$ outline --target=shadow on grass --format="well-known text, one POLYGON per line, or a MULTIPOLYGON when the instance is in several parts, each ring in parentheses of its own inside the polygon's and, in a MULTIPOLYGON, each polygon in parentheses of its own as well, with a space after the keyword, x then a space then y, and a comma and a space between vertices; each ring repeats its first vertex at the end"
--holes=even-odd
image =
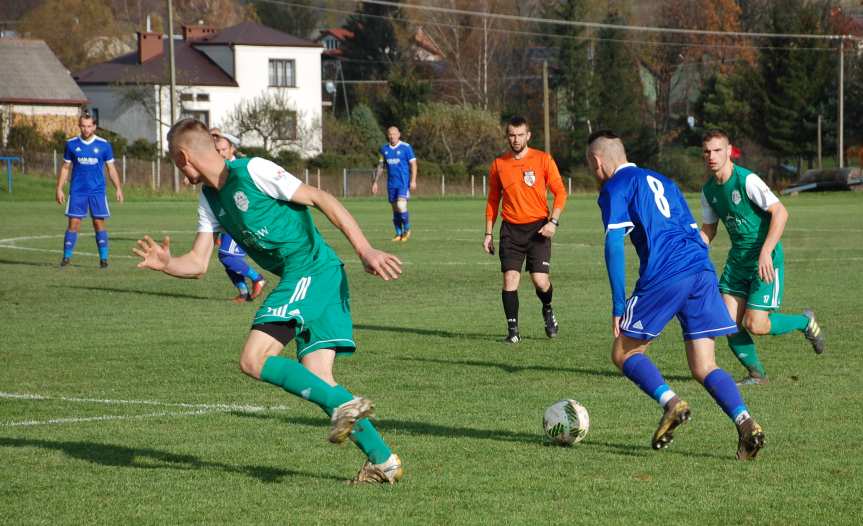
MULTIPOLYGON (((459 366, 470 366, 479 367, 496 368, 508 373, 515 373, 527 371, 564 372, 612 378, 622 378, 622 374, 614 370, 599 370, 595 369, 534 365, 518 365, 509 363, 505 363, 476 360, 447 360, 431 358, 396 358, 397 360, 423 362, 459 366)), ((664 375, 665 379, 680 382, 691 381, 694 379, 690 376, 674 375, 664 375)))
MULTIPOLYGON (((390 432, 401 433, 418 436, 429 436, 447 438, 464 438, 478 440, 490 440, 503 442, 529 444, 541 446, 558 447, 552 444, 539 433, 523 433, 500 429, 482 429, 442 425, 433 423, 405 420, 387 419, 374 421, 375 426, 383 433, 390 432)), ((661 453, 655 452, 648 445, 614 443, 593 441, 589 438, 575 447, 605 450, 612 454, 639 457, 643 457, 655 454, 674 454, 689 457, 697 457, 717 459, 725 459, 722 455, 685 451, 665 450, 661 453)), ((259 419, 278 419, 290 424, 324 428, 328 428, 330 424, 327 418, 299 417, 269 414, 237 412, 231 414, 237 417, 259 419)))
POLYGON ((226 302, 225 299, 202 296, 180 293, 147 291, 134 289, 127 289, 111 287, 83 286, 76 285, 58 285, 58 287, 101 292, 111 292, 151 296, 175 298, 219 302, 226 302))
POLYGON ((399 334, 408 333, 423 336, 433 336, 447 338, 453 338, 472 339, 488 341, 494 341, 495 336, 487 333, 477 333, 455 332, 433 329, 427 329, 392 326, 387 326, 364 324, 355 324, 354 328, 358 330, 364 330, 395 333, 399 334))
POLYGON ((22 265, 38 267, 59 267, 58 263, 39 262, 31 261, 27 261, 4 259, 0 259, 0 265, 22 265))
POLYGON ((91 442, 74 442, 0 437, 0 447, 26 447, 60 451, 70 457, 106 466, 147 469, 208 470, 216 470, 244 475, 269 483, 280 482, 283 478, 297 476, 343 481, 341 477, 263 466, 242 466, 206 461, 192 455, 178 454, 147 448, 130 448, 124 446, 91 442))

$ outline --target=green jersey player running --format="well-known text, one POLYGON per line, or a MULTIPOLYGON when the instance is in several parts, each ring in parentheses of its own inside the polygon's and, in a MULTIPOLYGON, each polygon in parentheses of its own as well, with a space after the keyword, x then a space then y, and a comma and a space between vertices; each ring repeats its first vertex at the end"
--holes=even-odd
POLYGON ((400 458, 393 453, 369 420, 374 408, 368 399, 356 397, 333 379, 334 356, 354 352, 348 286, 342 262, 322 238, 313 221, 309 206, 317 208, 347 237, 368 272, 387 280, 399 278, 402 263, 395 256, 373 249, 349 212, 332 195, 304 184, 274 163, 257 157, 226 161, 217 152, 206 125, 191 118, 178 121, 168 133, 169 149, 174 162, 191 184, 203 183, 198 210, 198 230, 191 251, 181 256, 171 256, 168 237, 159 245, 146 235, 134 251, 142 260, 137 267, 157 270, 179 278, 199 278, 206 272, 214 246, 214 232, 228 232, 256 263, 282 278, 255 315, 240 358, 240 370, 251 377, 280 387, 319 406, 331 417, 330 442, 341 443, 350 437, 368 458, 354 481, 394 484, 403 474, 400 458), (289 341, 297 341, 297 361, 279 355, 289 341))
POLYGON ((721 220, 729 234, 731 246, 719 284, 725 304, 740 328, 739 332, 728 337, 729 344, 736 357, 748 369, 749 375, 737 383, 742 385, 767 383, 767 376, 750 335, 780 335, 796 330, 801 331, 819 355, 825 350, 825 339, 812 310, 806 309, 800 314, 782 314, 778 312, 783 296, 784 262, 782 245, 780 241, 788 216, 787 210, 760 177, 748 170, 734 164, 731 159, 731 145, 726 132, 715 130, 707 133, 703 139, 703 153, 705 161, 713 176, 704 186, 701 198, 703 215, 702 238, 709 245, 717 233, 717 223, 721 220))

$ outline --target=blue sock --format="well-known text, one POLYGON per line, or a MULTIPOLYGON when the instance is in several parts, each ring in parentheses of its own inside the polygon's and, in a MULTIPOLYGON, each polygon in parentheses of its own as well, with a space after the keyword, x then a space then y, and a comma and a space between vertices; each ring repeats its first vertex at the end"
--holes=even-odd
POLYGON ((237 283, 236 286, 240 293, 241 294, 246 295, 250 292, 247 285, 244 280, 243 282, 237 283))
POLYGON ((648 357, 642 354, 635 354, 626 360, 623 365, 622 370, 623 374, 642 389, 647 395, 651 397, 664 407, 675 395, 668 385, 658 369, 648 357))
POLYGON ((403 231, 402 220, 400 212, 393 212, 393 223, 395 230, 396 235, 401 235, 403 231))
POLYGON ((101 231, 97 231, 95 235, 98 249, 99 255, 100 260, 107 260, 109 255, 108 234, 109 233, 105 230, 101 231))
POLYGON ((403 212, 399 214, 401 215, 400 216, 403 227, 403 231, 409 231, 411 228, 409 218, 409 213, 407 212, 403 212))
POLYGON ((744 402, 737 386, 730 374, 719 367, 706 376, 703 384, 706 389, 726 414, 738 425, 749 416, 748 410, 744 402))
POLYGON ((75 232, 67 230, 64 237, 64 243, 63 258, 66 259, 71 258, 73 254, 74 248, 76 244, 78 236, 78 232, 75 232))
POLYGON ((252 280, 254 282, 256 282, 262 279, 262 276, 255 270, 252 267, 248 266, 246 271, 245 276, 252 280))

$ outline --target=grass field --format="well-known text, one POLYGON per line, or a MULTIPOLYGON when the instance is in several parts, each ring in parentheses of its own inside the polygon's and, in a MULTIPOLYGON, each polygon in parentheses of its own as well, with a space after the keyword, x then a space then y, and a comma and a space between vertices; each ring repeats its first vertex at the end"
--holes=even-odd
MULTIPOLYGON (((504 346, 497 261, 480 253, 484 206, 480 200, 419 200, 411 203, 415 237, 406 245, 391 245, 388 206, 382 201, 347 201, 373 242, 398 254, 406 264, 403 279, 389 284, 365 274, 344 240, 319 216, 320 228, 345 260, 351 282, 357 354, 337 361, 336 373, 343 385, 376 401, 380 429, 406 463, 406 477, 397 487, 345 486, 363 462, 358 449, 326 443, 328 421, 320 409, 240 374, 236 360, 255 306, 227 302, 234 291, 215 260, 205 280, 178 280, 135 268, 130 248, 141 235, 171 233, 176 253, 191 245, 197 210, 193 200, 131 198, 124 206, 111 205, 112 262, 108 271, 99 271, 90 225, 83 229, 72 268, 58 269, 65 219, 59 206, 50 202, 51 181, 21 179, 12 195, 0 193, 0 524, 374 524, 859 524, 863 490, 861 310, 863 249, 863 193, 832 193, 786 198, 791 218, 785 237, 787 268, 785 311, 814 307, 828 336, 828 351, 817 358, 800 335, 757 339, 771 379, 769 386, 746 388, 743 396, 767 432, 767 445, 755 463, 735 461, 736 431, 705 391, 689 378, 676 321, 654 344, 651 354, 675 390, 692 404, 694 419, 667 451, 652 451, 649 442, 660 412, 657 406, 620 375, 609 361, 609 291, 602 258, 602 230, 594 196, 572 197, 555 240, 553 280, 562 336, 553 342, 544 338, 538 301, 525 281, 521 292, 523 344, 504 346), (543 408, 561 398, 576 398, 590 410, 592 428, 584 442, 568 449, 546 445, 540 433, 543 408)), ((743 372, 723 341, 718 342, 718 361, 738 377, 743 372)), ((712 257, 721 265, 729 242, 721 231, 712 257)), ((628 251, 628 278, 635 280, 635 256, 628 251)))

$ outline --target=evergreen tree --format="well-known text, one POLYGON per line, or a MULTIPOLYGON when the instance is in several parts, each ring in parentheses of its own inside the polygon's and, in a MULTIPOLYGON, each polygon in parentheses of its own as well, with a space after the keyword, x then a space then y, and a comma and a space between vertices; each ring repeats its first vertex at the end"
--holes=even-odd
POLYGON ((341 47, 344 73, 347 80, 357 80, 386 79, 392 66, 400 61, 401 55, 394 28, 390 18, 400 16, 400 10, 394 7, 375 4, 360 3, 355 14, 348 17, 344 28, 352 32, 354 36, 345 40, 341 47))
POLYGON ((717 74, 707 80, 696 105, 697 122, 705 130, 718 128, 723 130, 731 136, 732 141, 737 142, 752 136, 752 111, 747 94, 750 84, 751 70, 745 67, 732 74, 727 75, 717 74))
MULTIPOLYGON (((621 31, 604 27, 599 33, 596 55, 595 74, 597 93, 597 129, 604 128, 612 130, 623 140, 630 158, 633 162, 645 164, 650 163, 659 151, 653 124, 645 117, 644 98, 639 66, 622 41, 624 37, 621 31)), ((618 13, 611 12, 606 18, 604 22, 608 24, 620 25, 626 23, 618 13)))
MULTIPOLYGON (((556 26, 559 34, 565 37, 558 40, 558 76, 553 86, 559 88, 564 96, 563 109, 567 117, 567 134, 569 138, 569 151, 567 157, 574 162, 584 161, 585 144, 587 138, 596 125, 597 97, 592 60, 592 42, 583 37, 588 36, 584 28, 564 26, 556 26)), ((558 19, 572 21, 582 21, 586 19, 591 4, 590 0, 565 0, 551 13, 558 19)))
POLYGON ((270 27, 301 38, 313 38, 320 19, 320 11, 311 8, 313 4, 312 0, 293 0, 294 5, 280 4, 262 0, 255 0, 251 2, 261 23, 270 27))
POLYGON ((377 113, 385 126, 395 125, 403 130, 408 122, 419 113, 422 106, 430 100, 432 89, 431 84, 418 78, 417 70, 407 65, 401 65, 392 69, 388 78, 389 82, 389 94, 378 104, 377 113))

